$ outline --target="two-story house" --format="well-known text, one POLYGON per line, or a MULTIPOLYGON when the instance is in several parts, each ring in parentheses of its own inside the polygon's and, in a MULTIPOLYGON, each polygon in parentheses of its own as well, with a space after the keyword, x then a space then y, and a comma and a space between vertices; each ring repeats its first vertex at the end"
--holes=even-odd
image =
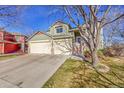
MULTIPOLYGON (((43 54, 41 53, 48 54, 72 54, 72 53, 74 50, 74 45, 79 45, 79 48, 80 50, 83 49, 81 45, 81 38, 79 32, 77 28, 71 28, 71 26, 70 25, 65 23, 61 21, 59 21, 55 22, 49 29, 48 32, 44 33, 44 32, 39 31, 33 34, 28 40, 29 49, 28 50, 29 53, 39 53, 43 54)), ((84 28, 85 30, 85 27, 84 28)))
POLYGON ((15 33, 10 33, 4 30, 5 29, 0 29, 0 54, 4 54, 13 53, 21 52, 21 53, 25 52, 25 49, 26 45, 25 44, 27 37, 23 35, 15 33))

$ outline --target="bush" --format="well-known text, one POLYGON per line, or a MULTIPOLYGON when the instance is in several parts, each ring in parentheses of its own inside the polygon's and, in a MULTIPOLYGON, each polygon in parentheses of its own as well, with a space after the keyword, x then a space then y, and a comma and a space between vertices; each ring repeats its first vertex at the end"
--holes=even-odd
POLYGON ((104 55, 113 57, 116 56, 123 56, 124 58, 124 44, 114 44, 111 46, 106 48, 103 53, 104 53, 104 55))
POLYGON ((90 58, 91 56, 90 51, 86 50, 84 51, 84 55, 86 58, 90 58))

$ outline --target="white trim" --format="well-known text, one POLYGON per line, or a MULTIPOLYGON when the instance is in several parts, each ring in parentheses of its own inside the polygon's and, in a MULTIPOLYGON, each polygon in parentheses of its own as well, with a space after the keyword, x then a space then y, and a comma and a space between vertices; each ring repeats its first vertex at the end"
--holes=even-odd
POLYGON ((50 42, 52 40, 37 40, 33 41, 29 41, 29 43, 38 42, 50 42))

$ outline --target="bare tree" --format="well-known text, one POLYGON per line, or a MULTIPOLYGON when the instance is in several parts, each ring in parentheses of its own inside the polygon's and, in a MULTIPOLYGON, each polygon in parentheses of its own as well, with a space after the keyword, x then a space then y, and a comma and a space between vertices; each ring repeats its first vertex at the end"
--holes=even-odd
POLYGON ((20 5, 22 6, 18 5, 2 5, 4 6, 0 6, 0 23, 3 25, 0 25, 1 30, 2 29, 5 29, 12 26, 17 27, 21 29, 24 29, 25 33, 22 33, 28 36, 32 35, 35 31, 30 27, 25 26, 25 23, 22 22, 23 11, 26 11, 24 10, 30 7, 28 6, 24 6, 20 5))
MULTIPOLYGON (((110 6, 103 6, 105 7, 101 6, 64 6, 64 9, 68 17, 73 24, 75 24, 78 29, 82 39, 88 48, 90 52, 91 56, 91 61, 93 66, 95 67, 98 62, 99 62, 99 58, 98 57, 97 52, 100 42, 100 38, 101 32, 103 27, 114 22, 123 17, 124 17, 124 13, 122 13, 118 15, 114 18, 111 20, 107 20, 107 16, 110 11, 112 7, 110 6), (82 21, 83 24, 85 24, 85 29, 86 27, 85 31, 83 28, 82 30, 82 25, 80 21, 82 21)), ((112 14, 111 15, 112 17, 112 14)))
POLYGON ((9 6, 5 5, 1 5, 3 6, 0 6, 0 23, 3 25, 0 25, 2 29, 3 28, 9 27, 9 26, 17 23, 18 19, 17 19, 19 15, 22 8, 22 6, 13 6, 7 5, 9 6))
MULTIPOLYGON (((110 46, 115 43, 117 42, 120 43, 124 43, 123 41, 124 39, 124 26, 123 25, 124 21, 124 17, 123 17, 118 20, 108 25, 104 28, 105 30, 110 31, 105 33, 105 37, 103 38, 107 38, 105 40, 105 46, 110 46)), ((107 17, 107 20, 112 20, 113 17, 115 17, 121 13, 123 13, 124 11, 121 7, 123 6, 117 6, 119 7, 115 6, 117 7, 112 8, 107 17)))

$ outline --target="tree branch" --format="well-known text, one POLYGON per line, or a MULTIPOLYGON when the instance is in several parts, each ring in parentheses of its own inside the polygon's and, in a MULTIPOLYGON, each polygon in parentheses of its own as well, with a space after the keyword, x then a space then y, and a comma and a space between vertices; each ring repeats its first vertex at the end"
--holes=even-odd
POLYGON ((67 8, 68 7, 64 6, 64 9, 67 14, 67 15, 72 22, 77 26, 78 26, 78 25, 72 17, 71 13, 70 12, 67 8))
POLYGON ((102 27, 103 27, 114 22, 119 19, 123 17, 124 17, 124 14, 121 15, 113 20, 112 20, 108 22, 103 24, 102 27))
POLYGON ((108 6, 108 7, 104 13, 102 18, 101 21, 102 23, 109 12, 111 8, 111 6, 108 6))
POLYGON ((91 12, 91 13, 96 21, 97 18, 95 14, 95 11, 93 10, 93 6, 90 5, 89 8, 91 12))

